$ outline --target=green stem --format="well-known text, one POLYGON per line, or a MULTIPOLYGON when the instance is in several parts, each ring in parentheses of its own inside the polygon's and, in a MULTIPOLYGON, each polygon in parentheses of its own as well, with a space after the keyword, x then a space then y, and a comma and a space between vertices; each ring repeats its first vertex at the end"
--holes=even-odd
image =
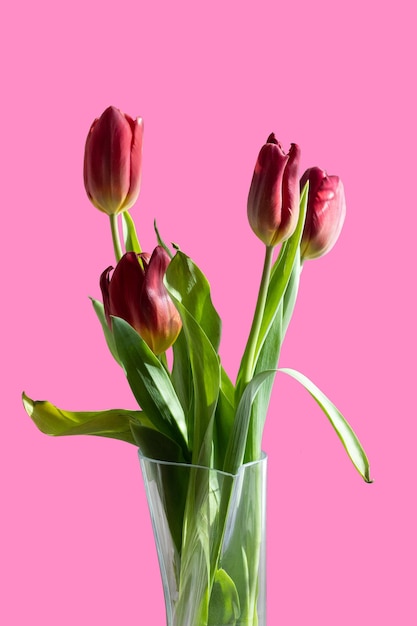
POLYGON ((261 281, 253 320, 247 344, 247 357, 244 369, 242 375, 242 380, 243 386, 246 386, 252 378, 255 366, 255 358, 258 339, 265 307, 271 271, 273 252, 274 248, 271 246, 266 246, 264 263, 261 281))
POLYGON ((117 263, 123 255, 119 234, 117 219, 117 214, 110 214, 110 221, 113 245, 116 259, 117 263))

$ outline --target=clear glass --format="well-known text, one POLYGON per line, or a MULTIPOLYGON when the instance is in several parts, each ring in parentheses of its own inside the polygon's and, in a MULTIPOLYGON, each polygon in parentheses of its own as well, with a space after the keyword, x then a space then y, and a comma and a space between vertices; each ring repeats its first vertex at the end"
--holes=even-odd
POLYGON ((159 461, 148 458, 139 453, 156 543, 164 591, 168 626, 266 626, 266 570, 265 547, 266 481, 267 458, 265 453, 259 461, 243 465, 236 475, 205 467, 159 461))

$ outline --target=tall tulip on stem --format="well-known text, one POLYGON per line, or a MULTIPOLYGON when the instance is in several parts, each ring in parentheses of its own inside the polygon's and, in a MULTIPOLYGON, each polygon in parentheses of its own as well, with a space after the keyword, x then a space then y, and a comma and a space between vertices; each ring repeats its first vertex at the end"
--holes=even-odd
POLYGON ((140 117, 134 119, 110 105, 101 116, 93 122, 86 140, 84 162, 84 183, 87 194, 93 205, 101 211, 109 215, 116 260, 120 260, 123 254, 118 231, 117 218, 118 214, 126 211, 133 206, 139 196, 141 176, 143 121, 140 117))
POLYGON ((300 199, 298 174, 300 154, 300 150, 297 144, 292 144, 287 155, 272 132, 260 151, 255 167, 248 198, 248 220, 254 232, 264 243, 266 247, 264 264, 257 302, 251 329, 247 345, 247 356, 242 378, 244 385, 253 377, 254 356, 260 328, 264 311, 270 277, 274 247, 288 239, 293 233, 297 225, 299 214, 299 203, 300 199))

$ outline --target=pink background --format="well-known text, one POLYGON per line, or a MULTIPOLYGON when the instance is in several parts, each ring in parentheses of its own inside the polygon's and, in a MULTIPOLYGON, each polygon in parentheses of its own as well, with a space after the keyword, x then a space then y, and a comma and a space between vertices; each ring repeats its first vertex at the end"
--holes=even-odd
POLYGON ((48 0, 10 4, 2 21, 3 80, 1 151, 2 191, 2 349, 0 593, 0 622, 6 626, 139 625, 164 626, 164 612, 158 568, 136 451, 126 444, 95 438, 50 439, 37 431, 21 407, 20 391, 73 410, 136 406, 120 370, 108 353, 88 297, 99 297, 98 276, 113 260, 108 220, 88 203, 82 184, 83 147, 90 124, 110 103, 145 120, 143 183, 140 201, 132 211, 144 248, 153 248, 153 217, 165 238, 176 242, 203 267, 212 285, 213 299, 224 321, 222 359, 231 376, 236 373, 251 317, 264 250, 246 222, 246 198, 257 152, 272 130, 287 148, 292 140, 302 148, 302 170, 316 164, 344 179, 349 211, 338 245, 328 256, 305 266, 298 305, 280 364, 300 369, 326 391, 351 422, 367 450, 375 483, 367 486, 351 466, 337 437, 308 394, 283 375, 277 379, 263 446, 269 454, 268 605, 270 626, 416 625, 416 529, 415 288, 416 176, 415 19, 412 0, 353 2, 195 2, 99 2, 95 0, 64 5, 48 0))

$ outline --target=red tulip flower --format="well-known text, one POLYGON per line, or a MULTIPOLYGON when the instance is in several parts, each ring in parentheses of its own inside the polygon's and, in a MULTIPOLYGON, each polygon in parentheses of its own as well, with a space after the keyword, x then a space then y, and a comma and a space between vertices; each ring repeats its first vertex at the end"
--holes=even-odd
POLYGON ((313 259, 324 255, 331 250, 339 236, 343 225, 346 213, 346 204, 343 184, 338 176, 328 176, 325 171, 317 167, 312 167, 303 174, 300 183, 301 190, 309 180, 309 191, 306 217, 300 250, 302 260, 313 259))
POLYGON ((84 184, 88 197, 94 206, 108 215, 115 215, 130 208, 137 200, 140 188, 142 151, 143 123, 142 118, 133 119, 111 105, 104 112, 101 117, 93 122, 86 140, 84 163, 84 184))
POLYGON ((163 283, 163 279, 170 260, 169 256, 161 246, 157 246, 151 256, 147 253, 137 254, 133 252, 126 253, 121 259, 114 270, 112 277, 109 276, 113 267, 108 268, 101 274, 100 285, 102 291, 104 308, 108 324, 111 329, 111 316, 116 316, 125 320, 136 330, 151 349, 157 355, 166 351, 175 341, 182 327, 181 318, 170 297, 163 283))
POLYGON ((272 133, 268 138, 266 143, 261 149, 256 163, 249 193, 247 209, 250 226, 258 237, 268 246, 274 246, 289 238, 293 233, 296 227, 299 215, 299 176, 298 172, 300 153, 300 148, 295 144, 291 144, 290 152, 286 155, 281 145, 272 133))

